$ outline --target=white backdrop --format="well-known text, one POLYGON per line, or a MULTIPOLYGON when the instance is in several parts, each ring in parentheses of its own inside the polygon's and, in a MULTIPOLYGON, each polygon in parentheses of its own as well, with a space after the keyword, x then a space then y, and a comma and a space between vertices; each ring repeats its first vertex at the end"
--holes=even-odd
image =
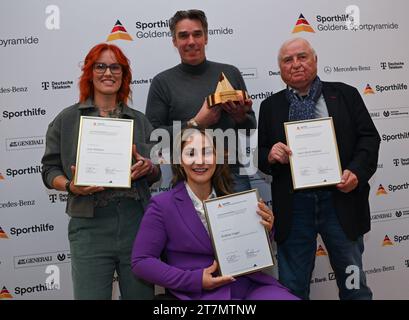
MULTIPOLYGON (((387 3, 367 0, 355 0, 353 8, 346 8, 352 3, 344 0, 333 2, 322 0, 277 1, 254 0, 250 2, 227 0, 212 1, 120 0, 114 2, 98 0, 77 1, 13 0, 0 3, 0 225, 0 299, 72 299, 69 246, 67 239, 68 216, 64 213, 66 194, 44 188, 40 175, 40 160, 44 150, 44 136, 48 124, 60 111, 78 100, 77 80, 80 74, 80 63, 92 46, 106 40, 118 19, 133 40, 115 40, 130 59, 133 72, 133 107, 144 112, 150 79, 159 72, 180 62, 168 32, 167 21, 176 10, 196 8, 204 10, 208 17, 210 35, 207 50, 207 59, 236 65, 243 73, 257 116, 260 102, 269 95, 284 88, 278 70, 276 55, 281 42, 293 36, 302 36, 311 41, 318 54, 319 74, 322 80, 346 82, 358 88, 382 137, 378 169, 371 182, 372 231, 365 236, 364 268, 375 299, 409 299, 409 293, 409 169, 408 59, 409 55, 407 12, 409 5, 406 0, 394 0, 387 3), (314 32, 291 33, 301 13, 314 32), (359 25, 356 30, 348 30, 346 26, 352 16, 359 25), (54 286, 45 286, 46 281, 54 280, 54 286)), ((319 241, 312 285, 312 299, 337 299, 337 290, 324 245, 319 241)), ((252 185, 259 188, 264 200, 270 199, 270 187, 265 176, 257 175, 252 178, 252 185)), ((165 178, 162 184, 154 187, 154 191, 166 190, 169 181, 165 178)))

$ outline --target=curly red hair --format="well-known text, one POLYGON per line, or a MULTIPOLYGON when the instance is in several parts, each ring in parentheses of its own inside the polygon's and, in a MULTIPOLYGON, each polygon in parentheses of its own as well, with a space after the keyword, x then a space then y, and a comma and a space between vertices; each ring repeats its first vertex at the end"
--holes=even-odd
POLYGON ((122 83, 120 88, 117 94, 117 102, 127 103, 128 98, 131 99, 131 93, 130 84, 132 80, 132 75, 129 61, 120 48, 115 45, 105 43, 101 43, 94 46, 88 53, 85 59, 82 69, 82 74, 79 81, 80 98, 80 102, 85 102, 89 97, 93 98, 94 94, 94 86, 92 81, 93 77, 93 66, 103 51, 108 50, 112 51, 119 63, 122 67, 122 83))

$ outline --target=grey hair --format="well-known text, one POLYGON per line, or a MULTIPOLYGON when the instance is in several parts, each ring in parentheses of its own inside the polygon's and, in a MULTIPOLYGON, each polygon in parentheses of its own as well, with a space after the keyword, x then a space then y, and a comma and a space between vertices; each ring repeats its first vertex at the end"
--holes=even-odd
POLYGON ((282 57, 282 52, 285 47, 292 43, 297 41, 301 41, 304 42, 311 51, 315 58, 316 60, 317 56, 316 52, 315 50, 310 43, 306 39, 299 37, 295 37, 297 38, 292 38, 285 41, 281 46, 278 52, 277 59, 279 64, 282 57))

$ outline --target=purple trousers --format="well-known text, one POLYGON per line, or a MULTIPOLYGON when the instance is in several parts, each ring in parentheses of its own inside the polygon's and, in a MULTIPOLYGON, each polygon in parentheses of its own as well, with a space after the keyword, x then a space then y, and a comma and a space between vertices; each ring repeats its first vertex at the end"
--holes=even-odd
POLYGON ((292 294, 283 286, 278 283, 269 285, 267 284, 261 284, 251 280, 245 276, 237 277, 235 282, 231 284, 231 294, 233 300, 301 300, 292 294))

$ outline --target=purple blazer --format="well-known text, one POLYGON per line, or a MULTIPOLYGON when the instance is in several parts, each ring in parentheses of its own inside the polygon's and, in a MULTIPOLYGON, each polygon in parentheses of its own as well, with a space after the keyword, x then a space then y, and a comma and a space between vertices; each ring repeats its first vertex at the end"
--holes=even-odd
MULTIPOLYGON (((211 240, 193 205, 193 204, 182 181, 171 190, 152 197, 146 210, 133 246, 132 257, 132 270, 136 276, 147 281, 169 289, 172 294, 180 299, 231 300, 230 283, 212 290, 202 290, 202 279, 203 269, 209 267, 213 262, 215 258, 211 240), (166 257, 166 262, 159 260, 163 251, 166 257)), ((247 277, 258 283, 268 285, 275 285, 281 289, 285 288, 274 278, 262 272, 256 272, 242 277, 247 277)))

